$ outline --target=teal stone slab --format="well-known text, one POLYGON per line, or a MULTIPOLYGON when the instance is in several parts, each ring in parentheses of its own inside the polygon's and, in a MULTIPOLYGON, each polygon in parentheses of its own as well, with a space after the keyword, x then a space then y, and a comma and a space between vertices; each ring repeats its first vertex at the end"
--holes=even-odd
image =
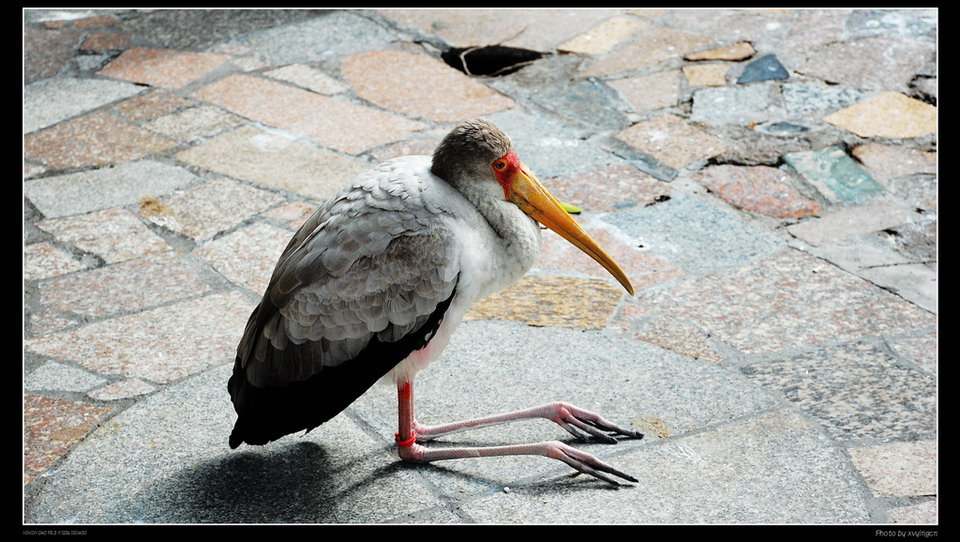
POLYGON ((833 203, 856 202, 869 195, 883 192, 883 187, 862 167, 841 148, 836 145, 820 150, 791 153, 784 156, 784 161, 796 170, 826 198, 833 203))

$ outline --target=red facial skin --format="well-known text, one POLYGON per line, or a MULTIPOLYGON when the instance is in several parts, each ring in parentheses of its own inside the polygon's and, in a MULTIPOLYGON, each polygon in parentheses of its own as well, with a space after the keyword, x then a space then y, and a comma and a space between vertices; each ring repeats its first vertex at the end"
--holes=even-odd
POLYGON ((491 166, 498 181, 503 188, 505 200, 509 198, 511 193, 511 179, 516 172, 520 167, 521 162, 515 151, 512 148, 508 153, 503 156, 492 163, 491 166))

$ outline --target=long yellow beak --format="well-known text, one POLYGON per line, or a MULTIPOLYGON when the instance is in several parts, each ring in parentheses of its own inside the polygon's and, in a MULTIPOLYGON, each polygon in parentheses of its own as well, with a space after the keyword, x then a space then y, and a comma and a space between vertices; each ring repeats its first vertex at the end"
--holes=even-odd
POLYGON ((510 178, 510 193, 507 199, 537 221, 549 228, 590 256, 614 276, 630 295, 634 295, 634 288, 624 272, 620 267, 582 228, 569 214, 558 200, 551 195, 521 161, 519 166, 510 178))

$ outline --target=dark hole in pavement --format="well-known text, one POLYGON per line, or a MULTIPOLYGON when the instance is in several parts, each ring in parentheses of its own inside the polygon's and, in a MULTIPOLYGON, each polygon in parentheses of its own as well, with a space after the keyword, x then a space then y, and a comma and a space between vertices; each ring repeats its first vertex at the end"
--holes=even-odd
POLYGON ((495 45, 480 47, 452 48, 441 54, 441 58, 449 65, 469 75, 500 76, 515 72, 545 55, 531 50, 495 45))

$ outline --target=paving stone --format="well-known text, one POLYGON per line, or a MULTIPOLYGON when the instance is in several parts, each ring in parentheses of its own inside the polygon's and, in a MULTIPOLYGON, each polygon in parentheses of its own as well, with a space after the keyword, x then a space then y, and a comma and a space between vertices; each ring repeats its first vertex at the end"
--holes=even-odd
POLYGON ((30 83, 55 76, 65 69, 73 58, 77 44, 81 37, 81 33, 74 29, 53 29, 39 28, 33 25, 24 25, 23 32, 23 53, 24 83, 30 83))
POLYGON ((522 322, 530 326, 554 326, 587 329, 601 329, 608 323, 617 307, 623 294, 620 288, 601 280, 543 275, 531 275, 500 292, 473 305, 464 317, 464 321, 479 320, 502 320, 522 322))
POLYGON ((144 224, 128 211, 120 208, 112 208, 85 214, 47 220, 36 223, 37 227, 52 234, 62 241, 69 243, 82 250, 97 255, 108 263, 115 263, 147 255, 168 251, 170 247, 164 240, 149 230, 144 224))
POLYGON ((29 325, 24 327, 28 330, 24 336, 36 336, 62 330, 77 325, 82 322, 80 318, 71 316, 67 316, 53 309, 39 309, 30 311, 28 321, 29 325))
POLYGON ((560 51, 593 56, 607 52, 635 32, 648 26, 646 22, 632 17, 620 16, 605 21, 585 32, 562 44, 558 47, 560 51))
POLYGON ((134 122, 155 119, 192 104, 191 101, 163 89, 155 89, 118 103, 112 109, 116 111, 126 120, 134 122))
POLYGON ((685 122, 681 117, 671 114, 662 114, 649 120, 638 123, 619 133, 616 138, 652 156, 659 161, 673 168, 682 168, 694 162, 705 160, 720 154, 726 149, 722 140, 685 122))
POLYGON ((263 213, 263 217, 282 220, 287 222, 289 227, 293 231, 297 231, 316 210, 317 206, 302 202, 291 202, 287 204, 279 206, 263 213))
POLYGON ((933 440, 925 440, 917 442, 890 442, 874 446, 858 447, 851 447, 849 451, 852 461, 863 474, 870 489, 877 497, 928 496, 937 494, 937 443, 933 440))
POLYGON ((561 86, 549 85, 530 96, 530 101, 589 130, 598 131, 619 130, 631 125, 627 115, 630 109, 618 94, 602 82, 592 79, 580 79, 561 86))
POLYGON ((862 137, 913 138, 926 136, 937 132, 937 108, 931 105, 896 92, 886 92, 824 117, 824 121, 848 130, 862 137))
POLYGON ((206 260, 220 273, 230 281, 259 295, 265 291, 281 253, 293 236, 293 232, 262 223, 256 223, 252 225, 207 243, 198 249, 197 253, 206 260))
POLYGON ((627 164, 616 164, 572 175, 541 180, 552 194, 562 201, 573 204, 593 213, 602 213, 613 212, 627 208, 653 204, 671 193, 672 189, 669 184, 660 181, 627 164))
POLYGON ((341 74, 359 96, 386 109, 432 120, 447 122, 455 122, 511 108, 515 105, 512 99, 497 92, 440 61, 429 56, 398 51, 374 51, 346 58, 341 64, 341 74), (395 77, 399 72, 403 77, 395 77))
POLYGON ((124 51, 119 57, 96 73, 101 76, 109 77, 157 87, 179 89, 200 78, 229 60, 229 56, 219 54, 138 47, 134 47, 124 51))
POLYGON ((76 26, 81 29, 97 28, 105 26, 109 26, 115 24, 118 20, 112 15, 94 15, 94 16, 77 19, 73 21, 76 26))
POLYGON ((633 238, 635 245, 648 249, 656 256, 689 273, 708 272, 721 267, 743 264, 782 249, 783 243, 769 234, 750 225, 737 216, 692 197, 677 194, 667 201, 650 206, 630 209, 606 215, 604 221, 617 227, 625 234, 633 238))
POLYGON ((25 341, 24 347, 29 351, 59 359, 76 362, 89 370, 102 374, 118 375, 163 383, 167 383, 201 371, 209 367, 226 363, 235 357, 236 342, 250 313, 255 305, 236 291, 207 296, 94 323, 72 330, 51 334, 25 341))
POLYGON ((887 34, 893 34, 911 38, 926 38, 935 39, 937 28, 937 11, 932 9, 909 9, 854 9, 846 20, 847 29, 856 35, 887 34))
POLYGON ((747 65, 738 79, 737 84, 744 84, 775 79, 785 79, 789 78, 789 74, 774 54, 769 54, 758 58, 747 65))
POLYGON ((690 121, 714 125, 730 124, 743 126, 762 123, 780 116, 780 109, 771 98, 771 83, 762 83, 746 86, 724 86, 697 90, 693 96, 693 105, 690 121))
POLYGON ((387 49, 397 39, 394 33, 365 15, 347 10, 309 12, 311 18, 248 33, 235 41, 239 44, 247 46, 270 64, 276 66, 330 60, 372 50, 387 49))
POLYGON ((104 378, 74 367, 51 361, 44 364, 25 376, 23 383, 25 389, 31 391, 47 390, 56 391, 82 392, 90 390, 107 382, 104 378))
POLYGON ((244 126, 232 131, 218 136, 177 154, 177 158, 181 161, 225 175, 265 186, 296 192, 311 198, 322 201, 332 197, 342 189, 351 178, 371 167, 369 163, 324 149, 315 147, 284 134, 251 126, 244 126))
POLYGON ((667 28, 654 26, 636 33, 623 45, 589 65, 582 72, 582 76, 603 76, 631 72, 669 60, 678 59, 685 52, 702 48, 710 43, 710 39, 704 36, 667 28))
POLYGON ((687 60, 693 61, 712 60, 725 60, 738 61, 747 59, 753 56, 756 52, 752 45, 748 42, 743 41, 732 44, 694 53, 689 53, 683 57, 687 60))
POLYGON ((688 82, 691 86, 722 86, 726 85, 726 74, 730 67, 730 64, 720 64, 713 63, 709 64, 703 64, 683 66, 682 70, 688 82))
POLYGON ((851 273, 867 280, 935 314, 937 312, 938 286, 936 270, 929 267, 915 258, 898 250, 887 240, 880 237, 887 237, 886 230, 882 234, 864 235, 839 239, 808 249, 810 253, 822 258, 851 273))
POLYGON ((182 168, 147 160, 118 165, 114 167, 37 179, 24 183, 24 193, 43 215, 49 218, 78 214, 117 206, 137 203, 144 197, 156 197, 191 185, 200 179, 182 168), (148 185, 142 179, 152 179, 148 185))
POLYGON ((694 173, 692 177, 725 200, 738 207, 776 218, 800 218, 821 213, 819 204, 802 196, 798 190, 792 185, 787 174, 780 169, 766 166, 747 167, 728 165, 718 165, 708 167, 694 173))
POLYGON ((881 203, 879 204, 851 207, 835 210, 821 217, 789 226, 787 230, 793 235, 813 245, 820 245, 830 241, 842 239, 877 231, 902 224, 912 218, 915 214, 913 210, 905 206, 881 203))
POLYGON ((177 141, 184 142, 191 142, 211 136, 244 123, 244 119, 218 108, 211 106, 201 105, 161 117, 144 124, 144 127, 177 141))
POLYGON ((854 340, 864 336, 925 330, 936 324, 935 316, 868 282, 812 256, 793 251, 788 251, 732 269, 711 274, 693 280, 677 281, 661 291, 650 291, 638 295, 638 301, 661 314, 688 321, 745 354, 771 353, 787 349, 854 340))
POLYGON ((87 403, 69 401, 50 398, 27 393, 24 397, 24 436, 23 479, 25 484, 31 482, 44 473, 74 445, 84 439, 112 409, 87 403))
POLYGON ((635 110, 639 112, 662 109, 676 106, 679 100, 679 72, 674 70, 644 76, 623 78, 608 82, 635 110))
POLYGON ((518 107, 507 111, 492 114, 486 117, 510 136, 517 152, 526 165, 541 179, 564 175, 570 175, 606 166, 621 161, 585 140, 581 134, 570 129, 566 126, 527 112, 518 107))
POLYGON ((173 194, 162 199, 162 213, 143 213, 145 217, 177 232, 197 240, 209 239, 254 215, 284 201, 279 195, 227 179, 220 178, 173 194))
POLYGON ((148 308, 205 293, 212 289, 199 277, 196 264, 168 253, 149 256, 101 268, 41 282, 38 287, 40 302, 62 311, 67 311, 90 317, 101 317, 124 313, 138 312, 148 308))
POLYGON ((304 64, 293 64, 269 71, 262 74, 275 79, 286 81, 320 94, 333 95, 348 90, 348 86, 321 71, 304 64))
POLYGON ((54 78, 44 80, 25 86, 23 92, 23 130, 24 134, 48 127, 59 122, 118 100, 130 97, 142 92, 143 88, 125 82, 89 79, 54 78))
POLYGON ((887 511, 891 522, 895 524, 922 524, 931 525, 939 523, 938 504, 938 500, 929 500, 917 504, 893 508, 887 511))
POLYGON ((664 316, 659 316, 644 323, 636 333, 636 338, 693 358, 713 362, 723 361, 724 356, 718 353, 709 343, 708 339, 710 335, 688 323, 664 316))
POLYGON ((48 242, 41 242, 24 245, 23 276, 25 280, 38 280, 74 272, 89 267, 85 263, 77 260, 69 253, 48 242))
POLYGON ((27 135, 24 141, 25 157, 42 163, 53 168, 63 168, 97 166, 136 160, 150 154, 157 153, 174 146, 174 142, 139 127, 128 124, 105 113, 94 113, 27 135))
POLYGON ((802 115, 813 112, 840 108, 849 106, 864 98, 868 93, 852 88, 840 85, 827 85, 818 81, 803 81, 794 83, 785 83, 781 86, 784 105, 787 112, 792 115, 802 115))
POLYGON ((373 147, 401 139, 413 132, 424 128, 423 124, 372 108, 329 97, 266 79, 243 74, 233 75, 205 87, 194 93, 195 97, 216 104, 244 117, 272 126, 309 139, 321 145, 347 153, 356 154, 373 147), (296 108, 288 107, 292 103, 300 104, 296 108))
POLYGON ((582 490, 580 477, 564 480, 559 476, 548 483, 527 484, 508 494, 491 490, 460 506, 463 512, 480 523, 515 524, 529 522, 530 516, 545 524, 579 524, 618 511, 606 521, 621 524, 804 524, 860 524, 870 522, 868 501, 858 494, 859 481, 847 466, 848 460, 825 441, 822 436, 799 416, 784 409, 774 409, 759 416, 746 418, 683 438, 668 438, 654 446, 636 446, 610 460, 637 476, 641 481, 631 490, 587 492, 582 490))
POLYGON ((88 34, 81 47, 81 50, 88 51, 105 51, 126 50, 131 44, 131 35, 127 34, 103 33, 88 34))
POLYGON ((936 435, 936 383, 934 378, 901 366, 892 358, 866 343, 848 343, 784 359, 756 363, 741 370, 749 379, 770 389, 776 389, 806 413, 820 420, 829 434, 840 441, 870 438, 909 440, 921 438, 928 439, 936 435))
POLYGON ((909 83, 917 72, 931 59, 935 51, 934 44, 888 36, 876 36, 827 44, 813 51, 803 63, 796 66, 795 71, 833 83, 838 83, 865 90, 878 90, 907 91, 909 83))
POLYGON ((910 337, 895 339, 888 339, 887 342, 896 353, 914 363, 923 370, 933 375, 938 375, 938 334, 934 332, 920 337, 910 337))
MULTIPOLYGON (((682 271, 668 262, 634 246, 606 228, 602 221, 589 217, 584 214, 578 220, 582 226, 597 242, 621 267, 625 272, 636 290, 653 287, 682 275, 682 271)), ((605 269, 575 246, 553 232, 543 232, 544 242, 540 257, 534 269, 548 273, 571 274, 602 279, 617 288, 617 283, 605 269)))
POLYGON ((398 142, 385 146, 376 149, 371 153, 377 162, 381 163, 390 159, 405 156, 412 156, 416 155, 427 156, 432 156, 433 152, 442 139, 445 134, 436 134, 432 137, 424 137, 412 136, 398 142))
POLYGON ((860 201, 872 195, 883 192, 883 187, 879 184, 855 161, 840 147, 834 146, 818 150, 789 153, 783 156, 783 160, 795 170, 823 196, 829 201, 835 203, 860 201))
POLYGON ((881 179, 891 179, 919 173, 936 175, 937 171, 937 153, 933 151, 924 151, 896 145, 887 145, 870 142, 856 147, 850 152, 856 159, 866 166, 869 171, 881 179))
POLYGON ((89 392, 87 395, 96 400, 103 401, 114 401, 122 399, 127 399, 151 393, 157 390, 155 387, 139 379, 126 379, 89 392))
POLYGON ((378 11, 381 15, 403 26, 416 29, 425 34, 439 37, 453 47, 463 47, 499 45, 542 51, 549 51, 568 41, 588 28, 620 14, 618 10, 608 9, 569 9, 555 10, 533 9, 511 9, 508 17, 504 17, 504 11, 496 9, 457 10, 445 9, 391 9, 378 11))

